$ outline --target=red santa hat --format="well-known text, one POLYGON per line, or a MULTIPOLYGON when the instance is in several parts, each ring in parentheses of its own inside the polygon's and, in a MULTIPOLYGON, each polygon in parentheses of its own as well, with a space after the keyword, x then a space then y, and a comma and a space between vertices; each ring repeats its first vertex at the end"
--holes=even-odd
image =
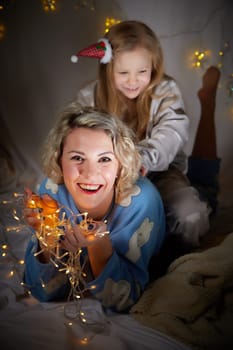
POLYGON ((105 64, 110 62, 110 61, 112 57, 112 50, 111 46, 109 42, 106 38, 100 38, 98 42, 81 50, 74 55, 71 56, 71 61, 74 63, 78 62, 78 57, 80 56, 96 58, 100 59, 100 62, 105 64))

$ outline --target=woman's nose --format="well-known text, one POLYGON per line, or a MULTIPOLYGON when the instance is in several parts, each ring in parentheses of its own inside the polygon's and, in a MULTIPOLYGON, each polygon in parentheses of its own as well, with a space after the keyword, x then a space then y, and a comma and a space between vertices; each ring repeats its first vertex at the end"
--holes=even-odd
POLYGON ((89 177, 97 175, 98 171, 98 167, 96 163, 93 163, 90 162, 86 163, 82 170, 83 175, 86 175, 84 176, 89 177))

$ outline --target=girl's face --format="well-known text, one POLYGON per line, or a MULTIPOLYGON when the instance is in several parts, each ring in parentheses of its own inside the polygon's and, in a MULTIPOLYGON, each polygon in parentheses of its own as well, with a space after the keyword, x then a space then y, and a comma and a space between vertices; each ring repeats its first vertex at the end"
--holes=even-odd
POLYGON ((65 141, 61 160, 64 182, 67 188, 74 200, 80 212, 88 212, 89 216, 97 220, 101 220, 107 212, 111 204, 114 194, 115 181, 118 173, 119 163, 115 156, 111 139, 103 130, 95 130, 84 128, 76 128, 68 135, 65 141))
POLYGON ((119 53, 114 57, 114 63, 113 68, 114 80, 117 91, 118 89, 126 98, 133 99, 139 96, 149 84, 151 79, 152 67, 152 57, 150 52, 146 48, 138 47, 133 50, 119 53))

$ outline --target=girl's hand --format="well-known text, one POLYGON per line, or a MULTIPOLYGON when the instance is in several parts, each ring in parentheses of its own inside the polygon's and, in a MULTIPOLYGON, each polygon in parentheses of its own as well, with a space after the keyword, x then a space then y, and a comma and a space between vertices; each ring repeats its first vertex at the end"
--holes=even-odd
POLYGON ((141 166, 140 172, 141 176, 144 176, 142 177, 146 176, 148 171, 147 170, 144 166, 141 166))

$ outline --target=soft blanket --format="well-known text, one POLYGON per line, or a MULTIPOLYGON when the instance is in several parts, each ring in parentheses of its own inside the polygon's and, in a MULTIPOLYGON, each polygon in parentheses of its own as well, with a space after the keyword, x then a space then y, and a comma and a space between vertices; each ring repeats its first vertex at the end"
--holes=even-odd
POLYGON ((185 255, 175 260, 170 266, 166 275, 153 282, 146 290, 141 298, 135 306, 131 309, 131 313, 134 317, 145 325, 161 331, 185 343, 194 349, 222 349, 227 350, 233 349, 233 233, 230 233, 220 245, 208 249, 202 252, 198 252, 185 255))

